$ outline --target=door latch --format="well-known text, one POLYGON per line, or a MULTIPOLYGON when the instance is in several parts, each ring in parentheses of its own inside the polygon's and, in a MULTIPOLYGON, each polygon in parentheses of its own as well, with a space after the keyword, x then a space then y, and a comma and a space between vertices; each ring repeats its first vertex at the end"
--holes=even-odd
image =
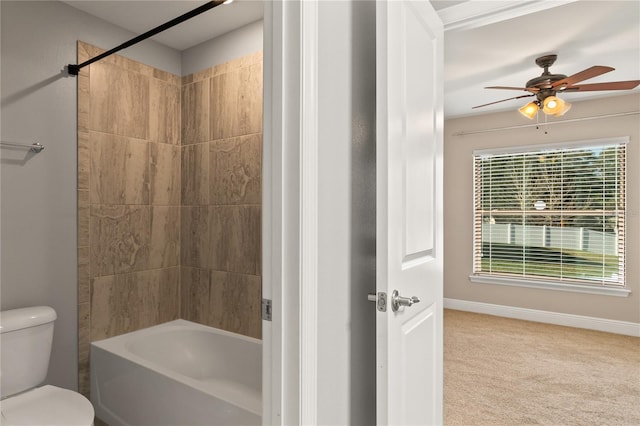
POLYGON ((386 312, 387 308, 387 294, 384 292, 378 292, 376 296, 376 293, 368 293, 368 297, 367 295, 368 300, 372 302, 376 302, 376 306, 377 310, 382 312, 386 312))
POLYGON ((262 320, 268 321, 272 321, 272 300, 263 298, 262 301, 262 320))

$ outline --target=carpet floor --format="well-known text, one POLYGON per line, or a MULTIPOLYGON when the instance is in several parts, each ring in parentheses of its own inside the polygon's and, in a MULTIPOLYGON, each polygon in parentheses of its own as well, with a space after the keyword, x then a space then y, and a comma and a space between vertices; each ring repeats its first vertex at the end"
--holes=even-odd
POLYGON ((451 310, 444 311, 444 417, 446 426, 516 425, 640 425, 640 338, 451 310))

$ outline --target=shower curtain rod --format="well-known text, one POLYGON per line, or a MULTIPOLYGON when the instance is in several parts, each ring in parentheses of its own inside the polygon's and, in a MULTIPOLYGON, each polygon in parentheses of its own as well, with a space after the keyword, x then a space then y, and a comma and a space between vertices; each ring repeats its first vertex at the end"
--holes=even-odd
POLYGON ((77 76, 80 70, 84 67, 122 50, 174 26, 222 4, 229 3, 233 0, 213 0, 215 1, 210 1, 178 17, 144 33, 114 48, 84 62, 80 64, 68 64, 67 67, 68 74, 77 76))

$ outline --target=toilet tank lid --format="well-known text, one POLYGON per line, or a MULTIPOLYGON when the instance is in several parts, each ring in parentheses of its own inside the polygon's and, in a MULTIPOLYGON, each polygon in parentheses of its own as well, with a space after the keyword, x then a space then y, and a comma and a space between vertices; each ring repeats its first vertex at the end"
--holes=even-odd
POLYGON ((55 321, 57 317, 55 310, 53 308, 46 306, 38 306, 34 307, 30 307, 8 310, 0 312, 0 333, 8 332, 40 325, 55 321))

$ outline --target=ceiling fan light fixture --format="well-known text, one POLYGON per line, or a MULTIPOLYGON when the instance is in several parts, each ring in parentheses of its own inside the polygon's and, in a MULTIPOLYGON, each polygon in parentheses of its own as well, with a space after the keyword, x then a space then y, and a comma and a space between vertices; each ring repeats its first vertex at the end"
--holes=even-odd
POLYGON ((543 112, 548 115, 559 116, 564 115, 570 108, 572 106, 561 99, 555 96, 549 96, 543 100, 543 112))
POLYGON ((519 112, 524 116, 530 119, 532 119, 537 115, 539 108, 538 104, 535 102, 531 102, 522 107, 520 109, 519 107, 519 112))
POLYGON ((494 86, 484 87, 488 89, 501 89, 527 91, 529 95, 522 95, 496 101, 472 107, 476 108, 483 107, 514 99, 532 96, 536 96, 536 100, 520 108, 519 112, 527 118, 532 119, 537 116, 537 112, 542 109, 545 114, 557 117, 563 116, 571 108, 570 104, 555 96, 558 93, 584 91, 594 91, 631 90, 640 85, 640 80, 618 81, 589 84, 576 84, 615 70, 611 67, 596 65, 569 76, 549 72, 549 68, 558 57, 554 54, 548 54, 535 59, 536 64, 545 70, 541 76, 528 80, 524 87, 500 86, 494 86))
POLYGON ((562 116, 571 109, 572 104, 563 101, 562 103, 562 107, 561 111, 557 112, 558 113, 553 114, 553 116, 558 117, 562 116))

